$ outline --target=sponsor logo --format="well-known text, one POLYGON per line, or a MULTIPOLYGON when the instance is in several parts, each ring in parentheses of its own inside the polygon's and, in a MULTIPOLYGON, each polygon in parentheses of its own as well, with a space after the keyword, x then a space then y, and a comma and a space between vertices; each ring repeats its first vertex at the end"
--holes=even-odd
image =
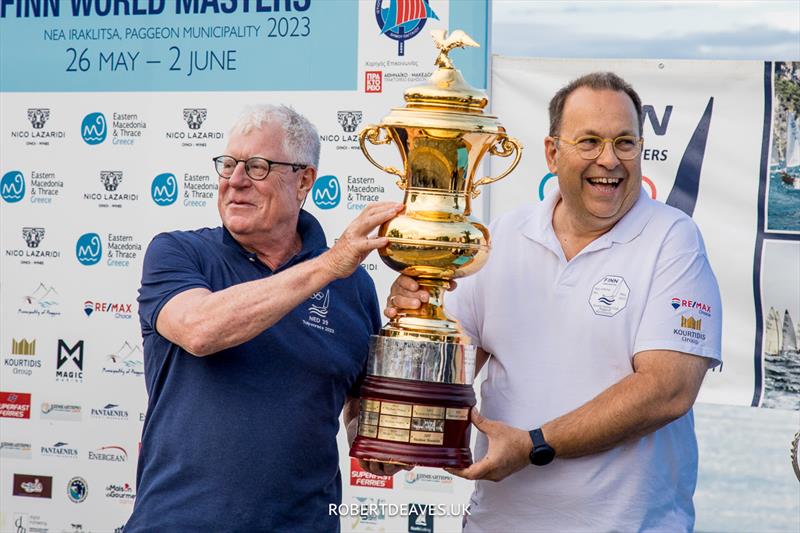
POLYGON ((14 355, 25 355, 32 356, 36 355, 36 340, 29 341, 25 339, 20 340, 12 339, 12 348, 11 353, 14 355))
POLYGON ((2 441, 0 444, 0 457, 10 459, 19 459, 24 460, 31 459, 32 452, 31 443, 11 442, 2 441))
POLYGON ((19 496, 41 498, 52 498, 52 476, 19 474, 15 473, 13 476, 13 496, 19 496))
POLYGON ((41 282, 34 291, 22 298, 22 305, 18 310, 18 314, 29 315, 59 316, 62 313, 57 309, 59 305, 58 299, 59 295, 54 286, 48 286, 41 282))
POLYGON ((117 319, 131 319, 133 315, 132 312, 132 303, 106 302, 87 300, 83 302, 83 310, 87 317, 92 316, 93 313, 105 314, 117 319))
POLYGON ((77 259, 82 265, 89 266, 97 264, 102 259, 102 243, 100 237, 97 233, 85 233, 76 241, 76 255, 77 259))
POLYGON ((386 0, 376 0, 375 7, 376 21, 382 35, 398 42, 398 56, 404 56, 404 45, 405 41, 414 37, 424 28, 427 19, 431 18, 436 20, 440 20, 430 6, 428 0, 390 0, 386 8, 386 0))
POLYGON ((69 447, 68 443, 58 441, 51 446, 42 446, 40 449, 40 454, 44 457, 56 457, 78 459, 78 449, 69 447))
POLYGON ((393 476, 384 476, 376 475, 364 470, 361 468, 357 459, 351 457, 350 485, 367 487, 391 489, 393 488, 393 476))
POLYGON ((365 93, 382 93, 382 87, 383 75, 382 71, 365 71, 365 93))
POLYGON ((126 341, 115 353, 106 355, 105 362, 102 371, 105 374, 137 376, 143 376, 143 360, 141 348, 137 345, 132 345, 126 341))
POLYGON ((40 420, 81 421, 82 417, 82 409, 80 405, 43 402, 40 408, 40 420))
POLYGON ((14 203, 18 202, 24 197, 26 188, 25 179, 21 171, 15 170, 5 173, 0 181, 0 195, 7 203, 14 203))
POLYGON ((676 310, 680 308, 694 309, 704 316, 710 317, 712 310, 711 306, 701 302, 693 300, 674 297, 671 300, 671 306, 676 310))
POLYGON ((42 129, 49 118, 50 114, 50 108, 29 108, 27 111, 27 117, 31 124, 34 129, 42 129))
POLYGON ((333 175, 326 175, 318 178, 315 182, 312 188, 312 198, 315 205, 321 209, 325 210, 334 208, 340 203, 341 197, 341 191, 339 182, 337 177, 333 175))
POLYGON ((437 472, 429 473, 418 469, 407 471, 403 478, 403 484, 404 488, 427 491, 452 493, 454 489, 454 477, 444 472, 437 472))
POLYGON ((36 340, 29 341, 25 339, 20 340, 12 339, 12 355, 24 356, 22 357, 9 357, 4 359, 4 367, 12 367, 12 373, 16 375, 32 375, 33 369, 41 368, 42 362, 37 358, 33 358, 36 354, 36 340))
POLYGON ((693 317, 687 317, 681 316, 681 328, 687 328, 695 330, 701 330, 701 319, 697 319, 693 317))
POLYGON ((408 533, 433 533, 434 529, 434 514, 431 512, 432 506, 424 504, 411 503, 409 506, 408 523, 408 533))
POLYGON ((373 177, 347 175, 347 209, 360 211, 366 207, 368 202, 376 202, 381 200, 379 195, 385 193, 385 188, 380 183, 376 184, 376 179, 373 177))
POLYGON ((88 484, 84 478, 76 476, 70 479, 67 484, 67 496, 69 500, 75 503, 80 503, 86 500, 88 493, 88 484))
POLYGON ((24 513, 15 513, 13 524, 15 528, 15 533, 48 533, 50 530, 47 522, 39 515, 24 513))
POLYGON ((30 419, 31 393, 4 392, 0 392, 0 417, 4 418, 23 419, 30 419))
POLYGON ((112 445, 110 446, 104 446, 92 451, 88 451, 88 459, 96 461, 117 462, 126 462, 128 457, 127 451, 123 448, 119 446, 112 445))
POLYGON ((81 136, 85 143, 91 145, 96 145, 101 143, 107 138, 107 125, 105 116, 99 112, 95 112, 87 115, 84 118, 81 125, 81 136))
POLYGON ((99 409, 92 408, 90 411, 92 417, 100 419, 111 420, 128 420, 128 411, 121 409, 117 409, 119 405, 110 403, 99 409))
POLYGON ((71 347, 62 339, 58 339, 56 378, 57 381, 71 382, 83 382, 84 357, 84 340, 79 340, 71 347))
POLYGON ((84 533, 84 529, 82 524, 78 523, 70 523, 71 531, 65 533, 84 533))
POLYGON ((122 181, 123 175, 122 171, 100 171, 100 178, 101 182, 106 190, 110 192, 116 190, 118 186, 122 181))
POLYGON ((157 205, 166 206, 175 203, 178 196, 178 183, 174 174, 170 173, 163 173, 156 176, 153 180, 151 186, 151 195, 153 200, 157 205))
POLYGON ((114 112, 112 116, 112 144, 117 145, 134 145, 137 140, 141 139, 143 133, 147 127, 147 123, 140 119, 138 113, 120 113, 114 112))
POLYGON ((382 525, 386 518, 386 502, 383 498, 365 497, 354 497, 357 507, 357 513, 353 514, 352 530, 360 530, 371 529, 376 526, 382 525))
POLYGON ((189 128, 193 130, 198 130, 207 117, 207 108, 183 108, 183 116, 189 128))
POLYGON ((344 132, 349 133, 355 132, 363 117, 363 113, 360 111, 337 111, 337 118, 344 132))
POLYGON ((45 234, 45 228, 41 227, 22 227, 22 233, 23 237, 27 244, 28 248, 38 248, 39 245, 44 238, 45 234))
POLYGON ((124 504, 132 504, 135 499, 135 493, 131 485, 127 483, 120 484, 110 484, 105 487, 105 497, 124 504))
POLYGON ((213 202, 216 197, 218 186, 217 179, 207 174, 194 174, 184 173, 183 178, 183 185, 184 189, 183 196, 183 205, 187 207, 204 207, 213 202))
POLYGON ((622 276, 610 275, 606 275, 593 286, 589 299, 589 303, 593 311, 597 315, 610 317, 615 315, 627 305, 630 289, 622 276))

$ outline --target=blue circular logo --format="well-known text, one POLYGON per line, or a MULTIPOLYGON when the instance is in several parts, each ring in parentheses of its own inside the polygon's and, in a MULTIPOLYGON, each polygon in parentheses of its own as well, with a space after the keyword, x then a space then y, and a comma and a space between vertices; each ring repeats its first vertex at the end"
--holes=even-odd
POLYGON ((76 257, 81 264, 88 266, 96 264, 102 259, 102 245, 100 237, 97 233, 86 233, 79 238, 76 244, 76 257))
POLYGON ((0 181, 0 195, 7 203, 15 203, 21 200, 25 194, 25 181, 24 176, 21 171, 16 170, 5 173, 0 181))
POLYGON ((538 189, 539 200, 543 202, 545 195, 545 186, 551 178, 557 177, 557 175, 549 172, 544 175, 540 182, 538 189))
POLYGON ((341 191, 339 182, 336 176, 332 175, 325 175, 317 178, 312 188, 311 194, 314 204, 321 209, 331 209, 335 207, 340 203, 341 197, 341 191))
POLYGON ((98 112, 87 114, 81 123, 81 135, 83 139, 87 144, 92 145, 100 144, 106 139, 107 133, 107 125, 105 117, 102 113, 98 112))
POLYGON ((75 503, 80 503, 84 501, 88 495, 88 485, 85 479, 78 477, 74 477, 69 480, 67 487, 67 495, 70 500, 75 503))
POLYGON ((440 20, 430 6, 428 0, 390 0, 388 7, 384 8, 384 0, 376 0, 375 7, 375 14, 377 23, 381 30, 381 34, 385 35, 391 39, 398 41, 398 56, 404 56, 404 41, 413 38, 423 29, 428 18, 440 20))
POLYGON ((174 174, 170 173, 163 173, 156 176, 153 180, 151 186, 151 195, 153 200, 157 205, 164 206, 171 205, 177 200, 178 194, 178 183, 174 174))

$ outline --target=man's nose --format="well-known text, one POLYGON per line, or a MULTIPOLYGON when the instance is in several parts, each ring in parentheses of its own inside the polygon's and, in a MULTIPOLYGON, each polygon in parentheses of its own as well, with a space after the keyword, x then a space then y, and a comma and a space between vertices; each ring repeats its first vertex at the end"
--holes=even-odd
POLYGON ((606 141, 601 148, 600 154, 596 160, 597 164, 611 170, 617 167, 621 163, 616 154, 613 147, 613 142, 606 141))
POLYGON ((247 176, 245 168, 245 161, 238 161, 231 176, 229 179, 230 185, 234 187, 244 187, 249 186, 251 181, 249 177, 247 176))

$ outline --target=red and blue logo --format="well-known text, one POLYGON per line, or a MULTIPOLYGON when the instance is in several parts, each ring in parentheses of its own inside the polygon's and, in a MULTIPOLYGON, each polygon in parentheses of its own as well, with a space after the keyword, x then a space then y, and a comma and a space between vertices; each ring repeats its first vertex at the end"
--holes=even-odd
POLYGON ((398 41, 398 56, 404 56, 404 42, 416 36, 424 27, 427 19, 431 18, 436 20, 440 20, 429 4, 429 0, 389 0, 387 8, 385 0, 376 0, 375 9, 376 21, 381 30, 381 34, 385 35, 391 39, 398 41))

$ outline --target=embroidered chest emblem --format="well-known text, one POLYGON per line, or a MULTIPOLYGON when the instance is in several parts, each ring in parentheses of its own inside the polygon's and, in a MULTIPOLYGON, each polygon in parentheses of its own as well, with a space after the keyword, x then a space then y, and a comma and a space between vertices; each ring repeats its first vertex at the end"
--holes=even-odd
POLYGON ((591 294, 589 298, 589 303, 593 311, 597 315, 611 317, 626 307, 628 300, 630 289, 622 276, 610 275, 606 275, 593 286, 591 294))
POLYGON ((304 325, 318 329, 328 333, 334 334, 335 330, 330 326, 328 314, 330 310, 331 297, 329 288, 324 291, 319 291, 315 293, 309 298, 310 304, 308 308, 308 318, 303 320, 304 325))

